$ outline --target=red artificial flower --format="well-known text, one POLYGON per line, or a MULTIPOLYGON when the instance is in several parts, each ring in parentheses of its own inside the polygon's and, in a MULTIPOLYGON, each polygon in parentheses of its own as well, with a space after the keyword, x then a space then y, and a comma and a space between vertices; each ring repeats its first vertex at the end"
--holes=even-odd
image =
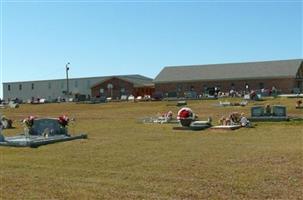
POLYGON ((63 115, 58 118, 59 123, 63 126, 67 126, 69 121, 69 118, 65 115, 63 115))
POLYGON ((186 118, 190 117, 190 112, 187 110, 182 110, 179 114, 179 118, 183 119, 187 119, 186 118))

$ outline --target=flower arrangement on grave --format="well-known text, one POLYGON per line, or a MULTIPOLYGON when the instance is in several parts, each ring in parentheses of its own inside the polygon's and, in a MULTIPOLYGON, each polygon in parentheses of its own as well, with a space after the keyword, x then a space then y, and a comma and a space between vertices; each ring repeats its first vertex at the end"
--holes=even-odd
POLYGON ((165 115, 165 117, 170 118, 170 120, 173 116, 173 112, 172 111, 168 111, 165 115))
POLYGON ((9 119, 5 116, 0 116, 0 121, 2 124, 3 128, 12 128, 13 121, 10 119, 9 119))
POLYGON ((241 114, 237 112, 234 112, 230 114, 229 117, 222 116, 219 120, 219 124, 222 125, 226 126, 240 124, 241 118, 241 114))
POLYGON ((298 100, 296 103, 296 106, 297 108, 301 107, 302 103, 302 100, 298 100))
POLYGON ((197 115, 194 114, 193 111, 189 108, 184 107, 179 110, 177 115, 177 119, 180 120, 181 125, 184 126, 190 126, 191 122, 195 121, 198 118, 197 115))
POLYGON ((189 108, 183 108, 179 110, 177 118, 178 119, 180 120, 185 119, 191 118, 193 115, 193 113, 191 109, 189 108))
POLYGON ((58 121, 60 125, 64 128, 67 126, 68 126, 69 120, 69 118, 65 115, 61 115, 63 116, 59 116, 58 121))
POLYGON ((237 112, 234 112, 230 114, 229 118, 233 124, 239 124, 241 119, 241 114, 237 112))
POLYGON ((37 118, 34 116, 29 116, 23 120, 23 122, 27 129, 28 127, 28 129, 32 128, 32 127, 34 123, 34 120, 37 118))

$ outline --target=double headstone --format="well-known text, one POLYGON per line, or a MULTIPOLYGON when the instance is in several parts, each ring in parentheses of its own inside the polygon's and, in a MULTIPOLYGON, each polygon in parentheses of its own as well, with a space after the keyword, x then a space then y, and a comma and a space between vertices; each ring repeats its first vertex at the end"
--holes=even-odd
MULTIPOLYGON (((276 106, 272 106, 272 115, 275 116, 284 117, 288 116, 286 114, 286 107, 284 106, 278 105, 274 105, 276 106)), ((255 106, 251 108, 251 116, 254 117, 258 117, 263 116, 265 115, 264 111, 264 107, 262 106, 255 106)))

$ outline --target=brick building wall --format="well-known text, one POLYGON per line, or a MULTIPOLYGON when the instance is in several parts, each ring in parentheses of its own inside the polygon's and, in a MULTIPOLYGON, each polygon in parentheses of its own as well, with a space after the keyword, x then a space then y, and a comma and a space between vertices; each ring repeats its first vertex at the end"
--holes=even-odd
POLYGON ((123 95, 128 95, 133 94, 134 86, 134 84, 124 80, 116 78, 111 78, 101 83, 96 85, 91 88, 92 97, 98 97, 102 96, 107 97, 111 97, 114 99, 120 98, 122 94, 123 95), (112 86, 112 88, 107 87, 111 84, 112 86))
POLYGON ((182 82, 160 83, 155 83, 155 92, 162 92, 163 94, 171 92, 177 92, 178 96, 182 96, 184 92, 192 90, 197 92, 197 94, 202 94, 205 90, 205 88, 210 87, 216 87, 214 86, 220 87, 222 92, 229 92, 233 87, 237 91, 244 91, 247 83, 250 90, 257 90, 263 88, 270 89, 274 86, 279 90, 280 90, 284 93, 290 93, 293 88, 297 86, 297 81, 293 78, 278 78, 274 79, 262 79, 240 80, 228 80, 208 81, 204 81, 182 82))
POLYGON ((130 82, 122 79, 116 78, 111 78, 92 87, 91 89, 91 93, 92 97, 111 97, 114 99, 120 99, 122 95, 134 95, 136 98, 137 96, 152 95, 154 92, 154 85, 149 86, 145 86, 135 87, 133 83, 130 82), (110 84, 112 85, 112 89, 108 87, 109 85, 110 84))

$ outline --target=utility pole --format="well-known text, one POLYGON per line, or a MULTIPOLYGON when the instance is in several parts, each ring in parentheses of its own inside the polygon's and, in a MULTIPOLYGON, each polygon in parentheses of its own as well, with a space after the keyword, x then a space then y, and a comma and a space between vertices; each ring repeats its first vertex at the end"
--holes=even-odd
POLYGON ((68 75, 69 67, 67 67, 71 64, 68 62, 65 67, 66 67, 66 76, 67 90, 66 92, 67 96, 67 101, 69 101, 69 79, 68 75))

